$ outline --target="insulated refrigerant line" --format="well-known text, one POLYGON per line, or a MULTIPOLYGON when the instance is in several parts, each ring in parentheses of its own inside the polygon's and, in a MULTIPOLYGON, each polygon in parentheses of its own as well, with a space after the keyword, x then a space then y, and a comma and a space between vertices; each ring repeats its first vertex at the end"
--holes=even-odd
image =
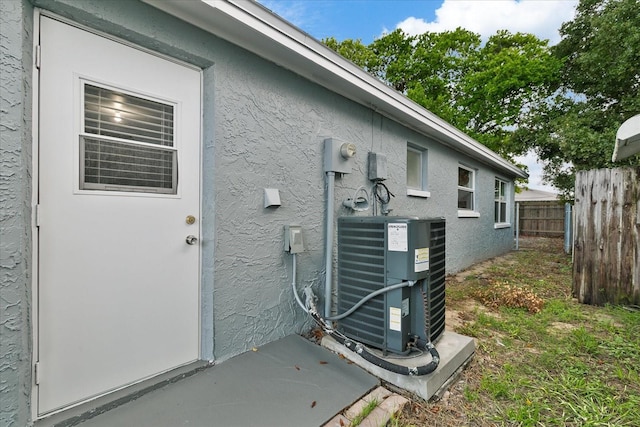
POLYGON ((434 345, 428 339, 424 341, 420 339, 416 339, 416 344, 417 348, 428 351, 432 357, 430 362, 424 365, 413 367, 409 367, 393 363, 378 356, 372 353, 363 345, 348 338, 338 331, 333 328, 329 323, 320 317, 314 305, 311 305, 308 312, 314 320, 322 329, 339 343, 343 345, 351 351, 357 354, 367 361, 381 368, 401 375, 414 376, 420 376, 427 375, 435 371, 439 365, 440 357, 438 352, 434 345))
POLYGON ((404 287, 409 287, 413 286, 417 282, 413 281, 406 281, 382 288, 365 296, 350 309, 342 314, 331 317, 325 317, 325 320, 340 320, 350 315, 366 302, 378 295, 397 289, 404 287))

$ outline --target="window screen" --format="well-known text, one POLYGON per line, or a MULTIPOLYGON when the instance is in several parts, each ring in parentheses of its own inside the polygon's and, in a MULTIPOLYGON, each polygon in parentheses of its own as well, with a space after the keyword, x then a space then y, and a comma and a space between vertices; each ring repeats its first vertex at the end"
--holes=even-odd
POLYGON ((506 193, 507 183, 499 179, 495 179, 494 206, 494 219, 495 223, 508 223, 507 212, 507 200, 506 193))
POLYGON ((422 153, 415 149, 408 147, 407 150, 407 187, 422 190, 422 167, 423 169, 422 160, 422 153))
POLYGON ((174 106, 113 90, 84 83, 84 131, 80 138, 81 169, 80 180, 80 188, 90 190, 123 191, 135 191, 176 194, 177 182, 177 152, 174 147, 174 106))
POLYGON ((474 171, 459 166, 458 171, 458 209, 473 210, 474 208, 474 171))

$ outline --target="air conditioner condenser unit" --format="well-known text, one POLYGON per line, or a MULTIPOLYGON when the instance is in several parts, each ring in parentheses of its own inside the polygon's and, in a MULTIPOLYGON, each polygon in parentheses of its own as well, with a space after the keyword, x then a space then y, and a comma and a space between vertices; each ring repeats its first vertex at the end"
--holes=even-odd
POLYGON ((407 281, 415 281, 414 285, 383 292, 369 300, 351 314, 338 322, 338 330, 347 337, 387 352, 405 353, 414 336, 434 343, 444 331, 445 323, 445 222, 444 218, 428 219, 383 216, 363 217, 351 217, 338 218, 338 313, 344 313, 366 296, 383 288, 407 281))

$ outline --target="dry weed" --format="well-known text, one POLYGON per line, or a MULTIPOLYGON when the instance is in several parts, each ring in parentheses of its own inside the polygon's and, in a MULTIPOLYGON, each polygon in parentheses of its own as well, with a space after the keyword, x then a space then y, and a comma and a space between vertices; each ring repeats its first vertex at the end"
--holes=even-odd
POLYGON ((492 308, 497 309, 503 306, 513 308, 523 308, 533 314, 540 312, 544 305, 544 300, 538 296, 528 288, 511 285, 507 282, 495 281, 491 281, 489 287, 481 289, 475 292, 474 296, 485 305, 492 308))

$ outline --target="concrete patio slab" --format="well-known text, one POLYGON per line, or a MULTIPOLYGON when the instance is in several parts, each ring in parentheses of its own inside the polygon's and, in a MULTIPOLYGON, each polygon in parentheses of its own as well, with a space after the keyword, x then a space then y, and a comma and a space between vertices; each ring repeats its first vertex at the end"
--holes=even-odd
MULTIPOLYGON (((367 361, 329 336, 322 337, 322 346, 342 355, 381 379, 400 388, 411 392, 427 400, 434 396, 442 387, 447 385, 450 378, 456 374, 459 370, 475 353, 475 343, 473 339, 446 330, 436 344, 440 357, 440 361, 436 370, 428 375, 416 377, 397 374, 383 369, 367 361)), ((406 366, 419 366, 428 364, 431 360, 429 352, 419 356, 410 358, 387 358, 390 362, 406 366)), ((380 352, 372 350, 376 355, 383 357, 380 352)))
POLYGON ((335 354, 296 335, 291 335, 252 351, 247 352, 189 377, 150 392, 130 402, 81 423, 81 427, 145 427, 208 426, 241 427, 321 426, 379 384, 379 380, 362 369, 335 354))

